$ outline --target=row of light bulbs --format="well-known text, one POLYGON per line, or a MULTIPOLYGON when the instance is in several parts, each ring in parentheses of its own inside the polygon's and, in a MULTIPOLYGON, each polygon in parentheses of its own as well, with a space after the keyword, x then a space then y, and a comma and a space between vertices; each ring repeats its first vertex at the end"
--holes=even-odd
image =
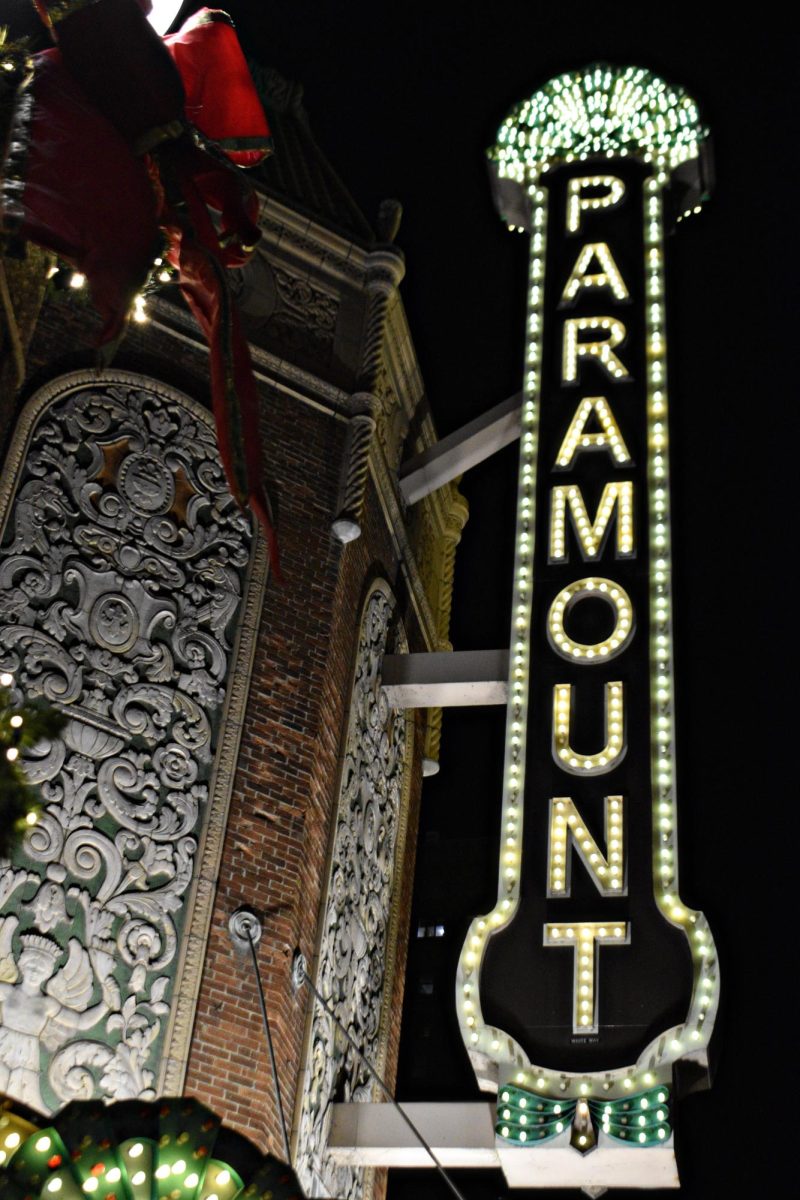
POLYGON ((649 349, 647 360, 648 422, 648 483, 650 495, 650 542, 655 555, 650 575, 651 676, 655 681, 653 757, 653 819, 655 855, 654 868, 657 904, 666 917, 687 932, 693 960, 694 983, 688 1018, 667 1043, 664 1056, 670 1061, 708 1041, 718 1001, 717 955, 711 933, 704 915, 685 907, 678 896, 677 813, 675 778, 670 550, 668 409, 664 315, 663 255, 663 189, 668 181, 668 164, 663 161, 645 185, 645 255, 649 303, 645 307, 646 333, 649 349))
POLYGON ((544 928, 544 945, 557 947, 572 946, 574 956, 573 979, 573 1029, 587 1034, 597 1031, 596 974, 598 950, 601 945, 623 945, 629 942, 629 928, 627 922, 582 922, 576 925, 557 923, 547 923, 544 928))
MULTIPOLYGON (((624 301, 630 298, 628 290, 607 243, 585 243, 579 252, 575 264, 562 292, 562 301, 568 303, 574 301, 584 288, 593 289, 608 288, 617 300, 624 301), (601 271, 590 274, 586 273, 594 257, 601 267, 601 271)), ((598 202, 590 200, 590 205, 598 202)))
POLYGON ((556 651, 569 661, 577 661, 585 664, 606 662, 621 654, 629 644, 635 629, 633 608, 629 595, 621 585, 605 578, 591 576, 573 581, 559 592, 552 601, 547 618, 547 633, 549 642, 556 651), (582 599, 597 598, 609 605, 614 613, 614 627, 607 637, 591 645, 575 641, 565 630, 565 617, 582 599))
POLYGON ((586 754, 573 750, 570 739, 572 697, 573 689, 571 684, 556 684, 553 690, 553 756, 563 769, 569 773, 586 776, 603 774, 619 765, 625 751, 624 686, 620 680, 605 683, 605 744, 600 751, 586 754))
POLYGON ((582 213, 586 210, 595 211, 604 208, 614 207, 622 201, 626 190, 623 181, 616 176, 575 176, 567 182, 567 205, 566 228, 569 233, 577 233, 580 229, 582 213), (598 196, 588 196, 583 193, 592 190, 598 190, 604 188, 604 192, 598 196))
POLYGON ((498 1096, 498 1119, 496 1130, 500 1137, 517 1144, 556 1137, 572 1125, 571 1144, 581 1151, 596 1145, 593 1121, 598 1123, 604 1134, 621 1141, 635 1141, 638 1145, 667 1143, 672 1131, 668 1123, 670 1098, 668 1088, 650 1090, 638 1096, 614 1101, 576 1099, 554 1104, 552 1100, 506 1086, 498 1096))
POLYGON ((608 449, 619 467, 631 465, 632 459, 623 438, 617 422, 606 398, 601 396, 583 398, 578 405, 556 456, 556 467, 563 469, 570 468, 577 453, 581 450, 608 449), (586 433, 586 427, 593 416, 602 428, 600 432, 586 433))
POLYGON ((488 936, 506 924, 515 913, 519 897, 519 872, 523 825, 521 798, 523 793, 530 653, 530 627, 535 518, 535 464, 537 460, 539 409, 541 382, 541 340, 547 196, 543 189, 531 188, 531 251, 528 281, 528 339, 520 446, 520 466, 518 490, 514 579, 512 601, 511 646, 502 809, 503 851, 501 856, 497 905, 487 917, 474 920, 469 928, 457 971, 457 1008, 468 1047, 497 1056, 501 1043, 501 1033, 483 1023, 478 986, 479 969, 488 936))
MULTIPOLYGON (((11 689, 14 685, 14 676, 9 672, 0 672, 0 687, 11 689)), ((9 719, 9 724, 13 730, 20 730, 24 723, 24 717, 19 713, 12 713, 9 719)), ((6 746, 5 755, 7 761, 14 763, 19 759, 19 748, 15 745, 6 746)), ((30 826, 36 825, 38 818, 38 813, 32 809, 25 814, 25 823, 30 826)), ((0 1158, 0 1164, 4 1160, 0 1158)))
POLYGON ((554 797, 550 803, 548 896, 561 897, 570 895, 570 842, 575 847, 601 896, 625 895, 624 798, 619 795, 605 796, 605 829, 607 854, 603 855, 595 840, 586 828, 572 798, 568 797, 554 797))
POLYGON ((578 380, 579 360, 587 357, 596 358, 614 379, 629 378, 629 371, 613 350, 625 340, 627 331, 623 322, 617 318, 605 316, 597 317, 587 317, 567 318, 564 323, 563 336, 562 378, 565 383, 574 383, 578 380), (606 335, 594 340, 581 341, 578 335, 583 332, 598 333, 606 335))
MULTIPOLYGON (((0 686, 10 689, 13 685, 14 681, 13 676, 8 672, 2 672, 0 675, 0 686)), ((19 751, 17 747, 12 745, 7 747, 5 753, 6 759, 11 762, 17 761, 19 755, 19 751)), ((9 723, 13 729, 19 729, 23 724, 23 718, 19 713, 15 713, 10 716, 9 723)), ((35 814, 31 814, 33 817, 33 824, 36 819, 35 814)))

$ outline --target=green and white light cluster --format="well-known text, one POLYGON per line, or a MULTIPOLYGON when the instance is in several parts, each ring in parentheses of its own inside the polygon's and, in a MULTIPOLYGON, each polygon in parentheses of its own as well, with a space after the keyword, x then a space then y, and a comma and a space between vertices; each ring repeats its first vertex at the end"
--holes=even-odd
POLYGON ((512 111, 499 129, 497 145, 488 152, 500 177, 528 183, 552 166, 595 157, 634 157, 646 162, 664 162, 669 171, 698 156, 699 146, 709 133, 700 121, 696 103, 681 88, 670 85, 642 67, 613 67, 602 64, 556 77, 512 111))
POLYGON ((607 1137, 634 1147, 645 1148, 667 1144, 672 1134, 670 1123, 670 1089, 664 1086, 616 1100, 551 1100, 508 1084, 499 1091, 495 1131, 499 1139, 516 1145, 523 1146, 550 1141, 568 1132, 571 1144, 583 1154, 596 1147, 599 1131, 607 1137))
POLYGON ((510 1142, 521 1145, 551 1140, 570 1128, 575 1115, 577 1103, 576 1099, 560 1101, 535 1095, 513 1086, 506 1086, 498 1095, 496 1130, 498 1136, 510 1142))
POLYGON ((668 1141, 672 1132, 669 1122, 670 1112, 670 1090, 666 1087, 660 1087, 626 1099, 607 1102, 592 1101, 589 1105, 592 1116, 599 1124, 604 1134, 616 1140, 643 1147, 661 1145, 668 1141))
POLYGON ((507 1084, 498 1094, 498 1112, 495 1131, 500 1139, 517 1146, 530 1146, 569 1134, 570 1144, 584 1154, 595 1148, 600 1134, 636 1147, 664 1146, 673 1134, 669 1122, 669 1087, 659 1087, 617 1100, 549 1099, 507 1084))
POLYGON ((107 1107, 98 1102, 79 1102, 69 1105, 45 1127, 36 1129, 29 1119, 8 1111, 0 1115, 0 1194, 4 1200, 266 1200, 300 1200, 302 1194, 291 1168, 270 1156, 261 1154, 246 1138, 222 1126, 215 1114, 193 1099, 177 1098, 151 1102, 127 1101, 107 1107), (214 1153, 224 1147, 225 1160, 214 1153))

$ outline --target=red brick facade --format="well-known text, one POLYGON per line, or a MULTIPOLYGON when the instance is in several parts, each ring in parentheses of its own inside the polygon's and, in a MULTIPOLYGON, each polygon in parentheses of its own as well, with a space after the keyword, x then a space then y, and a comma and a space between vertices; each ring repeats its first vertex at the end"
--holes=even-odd
MULTIPOLYGON (((360 285, 355 277, 336 298, 328 279, 331 305, 349 313, 333 337, 329 366, 319 373, 292 371, 291 344, 281 356, 273 334, 267 355, 258 360, 266 484, 274 506, 284 582, 267 581, 189 1054, 184 1090, 210 1105, 237 1129, 280 1154, 282 1143, 264 1034, 251 964, 234 953, 228 929, 230 913, 243 904, 258 911, 264 926, 258 956, 275 1046, 285 1113, 291 1125, 302 1080, 309 993, 293 994, 290 977, 291 953, 298 947, 313 964, 326 882, 361 611, 371 581, 383 577, 394 591, 410 650, 438 649, 446 645, 447 596, 432 581, 431 564, 415 563, 407 525, 398 529, 399 501, 388 515, 380 493, 397 486, 386 462, 387 453, 399 462, 410 415, 418 401, 386 357, 383 408, 392 419, 374 439, 364 501, 361 538, 343 547, 330 533, 349 453, 348 424, 354 410, 349 396, 336 385, 346 376, 354 386, 365 336, 364 268, 360 285)), ((207 405, 206 351, 177 310, 157 305, 153 324, 132 327, 114 365, 165 381, 207 405)), ((91 311, 68 295, 46 301, 28 355, 29 378, 22 399, 47 381, 91 361, 91 311)), ((384 1002, 390 1008, 385 1070, 390 1082, 396 1071, 417 820, 427 716, 421 711, 413 715, 415 732, 404 857, 397 865, 393 904, 397 906, 395 967, 384 1002)), ((406 359, 413 356, 400 306, 395 303, 384 335, 406 359)), ((339 241, 338 254, 366 267, 369 251, 339 241)), ((307 222, 306 243, 319 240, 330 257, 331 235, 307 222)), ((466 513, 458 508, 448 535, 453 548, 466 513)), ((419 446, 433 438, 430 425, 416 435, 419 446)), ((273 224, 286 214, 273 202, 270 212, 273 224)), ((425 536, 436 541, 436 513, 425 536)))

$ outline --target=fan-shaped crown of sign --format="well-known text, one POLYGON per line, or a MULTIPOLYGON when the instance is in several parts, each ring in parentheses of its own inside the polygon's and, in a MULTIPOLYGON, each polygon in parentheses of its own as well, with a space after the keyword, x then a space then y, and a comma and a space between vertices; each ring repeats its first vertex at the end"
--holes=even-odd
POLYGON ((696 158, 709 130, 700 122, 697 104, 682 88, 669 84, 645 68, 597 64, 576 72, 559 75, 513 109, 499 129, 497 143, 487 152, 499 176, 516 180, 533 179, 551 166, 593 157, 630 156, 649 162, 661 162, 671 171, 684 162, 696 158))

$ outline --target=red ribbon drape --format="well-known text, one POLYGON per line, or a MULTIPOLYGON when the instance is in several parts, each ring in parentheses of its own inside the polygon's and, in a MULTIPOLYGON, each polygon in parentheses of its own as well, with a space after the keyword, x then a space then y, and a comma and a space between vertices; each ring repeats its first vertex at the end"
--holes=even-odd
POLYGON ((141 290, 159 247, 159 228, 169 239, 168 257, 178 270, 180 287, 209 344, 212 394, 219 449, 231 490, 239 505, 249 505, 266 531, 273 567, 279 573, 276 541, 261 480, 262 462, 258 397, 248 348, 226 280, 225 267, 244 265, 259 239, 257 196, 226 157, 240 163, 258 163, 271 149, 268 126, 229 17, 206 9, 195 15, 179 33, 162 42, 146 21, 139 0, 80 0, 65 13, 63 1, 35 0, 59 47, 34 56, 31 81, 18 93, 15 118, 5 164, 2 198, 4 226, 56 252, 87 276, 93 302, 104 321, 98 344, 110 343, 119 335, 135 294, 141 290), (187 118, 204 136, 192 134, 187 118), (50 25, 48 9, 59 18, 50 25))

